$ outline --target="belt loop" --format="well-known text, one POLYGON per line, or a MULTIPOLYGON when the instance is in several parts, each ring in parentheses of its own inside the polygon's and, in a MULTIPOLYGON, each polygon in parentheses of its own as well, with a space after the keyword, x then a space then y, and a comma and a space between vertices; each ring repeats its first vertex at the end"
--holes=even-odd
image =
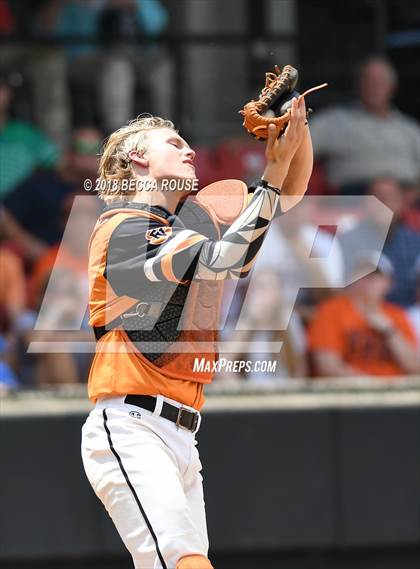
POLYGON ((157 395, 156 398, 156 403, 155 408, 153 412, 154 415, 156 415, 160 416, 162 410, 163 402, 163 396, 161 395, 157 395))
POLYGON ((200 412, 198 411, 197 410, 198 418, 197 424, 195 430, 193 432, 194 435, 198 432, 201 426, 202 416, 200 412))

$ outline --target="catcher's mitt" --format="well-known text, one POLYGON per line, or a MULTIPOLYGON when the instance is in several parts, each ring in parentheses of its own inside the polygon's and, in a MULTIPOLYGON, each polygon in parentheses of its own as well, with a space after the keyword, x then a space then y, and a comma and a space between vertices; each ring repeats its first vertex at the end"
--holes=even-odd
MULTIPOLYGON (((291 99, 300 95, 295 89, 298 79, 298 71, 290 65, 284 66, 282 70, 275 64, 274 73, 270 72, 266 73, 266 83, 260 94, 258 100, 253 100, 246 104, 240 112, 244 117, 243 125, 250 134, 259 139, 267 140, 268 134, 268 125, 274 123, 277 127, 281 127, 280 135, 283 133, 290 118, 291 99)), ((306 91, 302 96, 306 95, 313 91, 320 89, 328 85, 324 83, 306 91)))

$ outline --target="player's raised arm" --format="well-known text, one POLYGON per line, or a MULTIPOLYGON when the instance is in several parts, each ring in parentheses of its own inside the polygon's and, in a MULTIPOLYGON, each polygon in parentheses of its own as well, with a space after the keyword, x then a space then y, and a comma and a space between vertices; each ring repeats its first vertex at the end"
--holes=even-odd
POLYGON ((185 229, 176 235, 176 240, 172 239, 162 246, 155 256, 150 258, 146 264, 146 275, 151 280, 162 280, 161 276, 169 275, 169 280, 181 280, 187 271, 191 277, 191 263, 192 255, 187 254, 188 248, 193 247, 196 254, 194 280, 212 280, 237 279, 246 276, 252 267, 258 252, 262 244, 269 225, 275 214, 282 191, 281 187, 286 177, 292 160, 297 150, 302 144, 305 134, 306 113, 303 100, 294 99, 292 103, 291 118, 284 134, 278 138, 279 129, 273 125, 269 127, 266 151, 266 166, 262 180, 255 190, 253 198, 243 212, 219 240, 200 238, 200 233, 185 229), (183 262, 190 262, 188 268, 183 262))
POLYGON ((299 203, 307 191, 309 180, 311 176, 313 168, 313 150, 311 136, 309 126, 306 125, 302 141, 293 157, 286 177, 282 186, 282 194, 280 201, 282 211, 285 212, 299 203))
POLYGON ((267 181, 272 178, 273 182, 278 188, 280 180, 282 192, 280 199, 281 212, 285 212, 299 203, 306 191, 313 166, 313 149, 308 125, 305 101, 304 97, 300 96, 297 100, 293 98, 290 111, 290 120, 283 135, 277 138, 271 152, 276 151, 278 158, 270 162, 267 155, 267 167, 263 177, 267 181), (275 147, 284 145, 294 154, 290 162, 285 161, 280 148, 275 147), (285 164, 289 165, 285 176, 284 174, 285 164))

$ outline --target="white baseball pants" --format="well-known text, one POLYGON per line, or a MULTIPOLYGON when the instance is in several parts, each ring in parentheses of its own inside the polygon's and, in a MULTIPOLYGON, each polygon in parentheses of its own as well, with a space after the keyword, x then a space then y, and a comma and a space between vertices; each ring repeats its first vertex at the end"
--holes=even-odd
MULTIPOLYGON (((89 415, 82 429, 82 459, 87 476, 95 492, 107 510, 132 557, 135 569, 175 569, 178 559, 189 554, 208 555, 208 542, 202 484, 201 466, 194 433, 178 427, 158 414, 124 403, 124 397, 101 399, 89 415)), ((158 396, 158 403, 163 400, 180 407, 180 403, 158 396)))

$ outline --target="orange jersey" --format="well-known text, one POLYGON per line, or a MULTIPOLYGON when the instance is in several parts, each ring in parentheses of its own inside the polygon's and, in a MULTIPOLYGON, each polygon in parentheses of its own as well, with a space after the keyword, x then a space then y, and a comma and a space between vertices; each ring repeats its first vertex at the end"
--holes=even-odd
MULTIPOLYGON (((337 353, 345 363, 369 375, 384 376, 400 375, 405 373, 393 356, 385 340, 380 333, 371 328, 363 315, 357 308, 349 296, 339 295, 322 303, 317 310, 308 332, 308 342, 310 351, 325 350, 337 353)), ((392 322, 395 328, 415 347, 415 334, 403 310, 394 304, 383 302, 380 309, 392 322)))
POLYGON ((214 372, 194 371, 194 359, 203 357, 214 362, 216 357, 217 324, 222 282, 191 282, 196 260, 202 244, 207 237, 174 224, 174 217, 162 208, 136 204, 109 207, 99 218, 91 238, 89 257, 89 294, 90 322, 99 338, 89 377, 89 396, 93 402, 100 396, 114 396, 127 394, 162 395, 198 409, 204 404, 203 384, 211 381, 214 372), (155 320, 147 315, 136 318, 135 311, 140 302, 142 306, 162 303, 160 315, 155 320))
MULTIPOLYGON (((232 220, 243 210, 234 222, 230 222, 221 238, 215 210, 203 201, 193 198, 179 204, 175 216, 162 207, 130 202, 111 205, 100 217, 92 234, 89 253, 90 323, 94 329, 98 344, 89 379, 89 396, 94 401, 102 395, 146 394, 160 394, 199 409, 203 403, 203 384, 211 381, 214 370, 219 312, 224 279, 244 278, 249 274, 273 217, 282 212, 278 207, 279 190, 262 181, 256 188, 247 207, 243 195, 239 208, 235 207, 235 216, 221 216, 232 220)), ((229 214, 229 200, 224 199, 222 206, 229 214)))

